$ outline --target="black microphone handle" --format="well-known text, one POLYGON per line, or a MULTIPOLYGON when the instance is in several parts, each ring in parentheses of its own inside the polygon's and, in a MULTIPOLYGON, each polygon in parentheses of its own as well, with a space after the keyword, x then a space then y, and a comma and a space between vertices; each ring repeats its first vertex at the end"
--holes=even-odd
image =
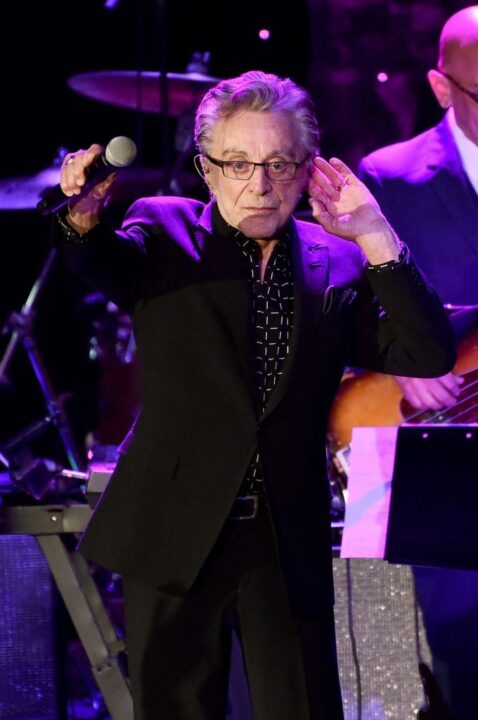
POLYGON ((120 169, 108 163, 102 154, 98 161, 90 167, 89 172, 90 177, 86 181, 80 194, 76 195, 68 196, 64 194, 60 184, 42 191, 42 197, 36 207, 41 215, 46 216, 56 212, 69 203, 78 200, 81 196, 85 194, 93 187, 110 174, 120 169))

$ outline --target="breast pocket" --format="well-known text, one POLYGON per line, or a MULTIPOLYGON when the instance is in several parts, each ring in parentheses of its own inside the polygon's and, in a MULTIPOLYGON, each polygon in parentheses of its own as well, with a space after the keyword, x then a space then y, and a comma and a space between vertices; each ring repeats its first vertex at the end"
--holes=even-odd
POLYGON ((354 302, 357 296, 357 291, 351 288, 338 288, 334 285, 329 285, 324 294, 322 309, 322 314, 325 315, 337 313, 346 308, 350 307, 354 302))

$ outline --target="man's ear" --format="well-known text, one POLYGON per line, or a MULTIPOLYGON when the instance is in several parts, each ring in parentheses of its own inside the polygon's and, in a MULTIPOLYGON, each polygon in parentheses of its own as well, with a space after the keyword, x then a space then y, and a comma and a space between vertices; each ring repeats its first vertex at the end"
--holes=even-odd
POLYGON ((214 195, 214 188, 211 179, 212 180, 210 163, 202 155, 198 154, 193 158, 194 165, 196 170, 207 186, 212 198, 214 195))
POLYGON ((203 180, 209 185, 209 178, 205 177, 210 173, 211 168, 206 158, 199 154, 194 157, 194 165, 196 170, 203 180))
POLYGON ((432 90, 440 106, 444 109, 448 109, 452 105, 451 90, 451 82, 441 73, 437 70, 433 69, 428 72, 427 76, 432 90))

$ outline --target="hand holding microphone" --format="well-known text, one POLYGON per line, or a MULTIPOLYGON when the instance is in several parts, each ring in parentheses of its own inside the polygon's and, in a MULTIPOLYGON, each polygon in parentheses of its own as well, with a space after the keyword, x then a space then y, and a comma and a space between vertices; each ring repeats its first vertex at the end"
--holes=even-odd
POLYGON ((93 144, 86 150, 81 150, 66 155, 61 168, 60 184, 46 191, 37 208, 42 215, 49 215, 69 204, 69 219, 76 229, 86 231, 97 223, 102 209, 109 195, 110 190, 116 176, 116 171, 133 163, 137 152, 136 145, 130 138, 119 136, 112 139, 105 148, 97 144, 93 144))

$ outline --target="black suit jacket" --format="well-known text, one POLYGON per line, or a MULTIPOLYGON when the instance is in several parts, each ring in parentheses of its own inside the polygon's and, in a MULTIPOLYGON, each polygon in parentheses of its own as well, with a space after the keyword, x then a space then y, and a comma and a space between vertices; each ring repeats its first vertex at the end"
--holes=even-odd
POLYGON ((316 224, 291 220, 289 231, 292 243, 295 308, 291 346, 281 378, 262 417, 255 401, 250 331, 251 301, 241 253, 234 242, 212 234, 211 207, 192 200, 173 198, 150 198, 134 203, 117 235, 98 225, 85 245, 61 245, 62 253, 74 270, 118 303, 132 308, 139 357, 142 410, 126 455, 120 461, 84 535, 80 550, 93 560, 124 575, 134 576, 174 594, 184 594, 191 586, 219 534, 257 445, 260 449, 278 549, 293 612, 309 613, 332 601, 329 501, 324 448, 328 413, 345 363, 403 375, 441 375, 452 367, 454 359, 450 330, 440 303, 410 259, 399 269, 382 275, 364 269, 364 258, 356 245, 328 235, 316 224), (382 312, 373 294, 380 295, 382 312))

